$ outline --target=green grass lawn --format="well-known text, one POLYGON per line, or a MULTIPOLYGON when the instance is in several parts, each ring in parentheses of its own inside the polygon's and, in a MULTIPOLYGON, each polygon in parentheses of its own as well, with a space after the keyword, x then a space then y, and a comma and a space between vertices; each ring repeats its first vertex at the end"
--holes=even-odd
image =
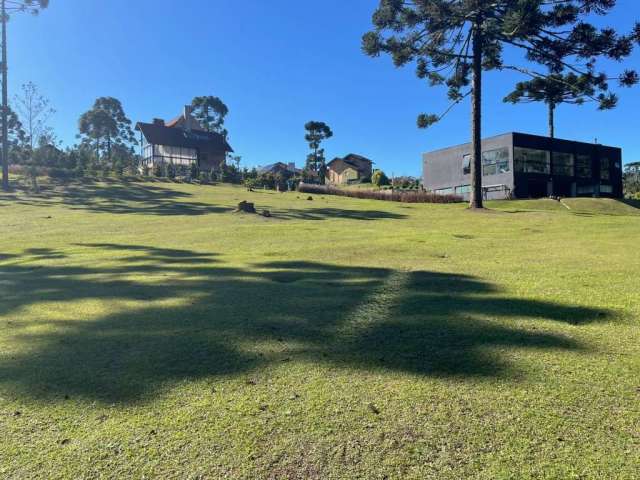
POLYGON ((287 479, 638 478, 640 458, 640 210, 620 202, 588 199, 566 200, 568 207, 551 200, 490 203, 491 211, 474 214, 461 205, 402 204, 344 198, 256 192, 224 186, 113 182, 50 188, 35 196, 19 191, 0 198, 0 478, 206 478, 287 479), (272 218, 231 212, 241 199, 271 210, 272 218))

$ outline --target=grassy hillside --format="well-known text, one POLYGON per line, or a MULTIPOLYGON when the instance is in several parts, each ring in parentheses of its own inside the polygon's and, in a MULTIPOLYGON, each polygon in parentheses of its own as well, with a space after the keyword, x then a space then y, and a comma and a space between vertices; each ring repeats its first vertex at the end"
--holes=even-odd
POLYGON ((632 206, 605 200, 566 200, 569 209, 555 201, 491 202, 492 211, 474 214, 461 205, 400 204, 335 197, 249 192, 240 188, 159 183, 99 183, 0 196, 0 478, 263 478, 267 479, 388 478, 634 478, 640 470, 640 262, 640 217, 632 206), (240 199, 255 202, 258 209, 270 209, 273 218, 231 212, 240 199))

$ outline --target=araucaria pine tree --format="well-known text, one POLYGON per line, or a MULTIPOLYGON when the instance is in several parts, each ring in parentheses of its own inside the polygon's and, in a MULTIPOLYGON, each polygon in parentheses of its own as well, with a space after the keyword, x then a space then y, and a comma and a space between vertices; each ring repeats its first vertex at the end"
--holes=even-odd
POLYGON ((309 144, 312 151, 307 157, 306 170, 313 173, 321 184, 325 184, 325 178, 326 170, 324 150, 319 147, 323 141, 332 137, 334 133, 326 123, 317 121, 310 121, 305 124, 305 128, 306 132, 305 139, 309 144))
MULTIPOLYGON (((579 75, 573 72, 563 73, 551 72, 546 78, 535 76, 529 80, 517 83, 515 89, 503 100, 514 104, 523 103, 543 102, 547 106, 548 120, 548 133, 550 137, 555 138, 555 111, 559 105, 564 104, 582 105, 587 102, 597 102, 599 110, 608 110, 614 108, 618 102, 618 98, 615 93, 608 91, 610 79, 603 73, 597 75, 587 74, 579 75)), ((621 86, 628 87, 638 83, 638 74, 633 71, 627 71, 615 79, 621 86)))
MULTIPOLYGON (((483 70, 507 69, 521 72, 539 78, 547 78, 564 70, 580 75, 596 76, 596 63, 599 57, 621 60, 630 54, 634 43, 640 39, 640 24, 629 34, 622 35, 610 28, 599 29, 587 21, 590 15, 606 15, 615 5, 615 0, 381 0, 373 16, 374 30, 363 36, 363 51, 374 57, 386 52, 391 55, 396 67, 416 62, 418 77, 429 81, 430 85, 445 85, 453 106, 471 95, 471 142, 472 146, 471 179, 472 190, 470 204, 471 208, 482 208, 481 139, 481 109, 483 70), (502 55, 505 47, 523 52, 523 65, 506 63, 502 55), (534 63, 543 67, 537 72, 534 63)), ((418 127, 425 128, 438 121, 449 111, 450 106, 443 115, 421 114, 418 118, 418 127)), ((607 95, 605 85, 601 94, 607 95)))
POLYGON ((221 134, 226 138, 228 133, 224 126, 225 119, 229 111, 227 106, 219 97, 211 96, 197 96, 192 101, 193 113, 195 117, 207 131, 221 134))

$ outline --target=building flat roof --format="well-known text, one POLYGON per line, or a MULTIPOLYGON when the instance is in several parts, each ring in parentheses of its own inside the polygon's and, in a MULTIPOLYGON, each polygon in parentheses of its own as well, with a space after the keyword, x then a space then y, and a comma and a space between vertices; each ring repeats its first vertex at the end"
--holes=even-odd
MULTIPOLYGON (((517 135, 532 137, 542 139, 566 142, 577 143, 587 145, 598 145, 607 148, 621 148, 608 145, 600 144, 601 143, 586 142, 555 137, 553 138, 546 136, 527 133, 522 132, 512 131, 488 137, 483 137, 481 141, 493 140, 501 137, 517 135)), ((472 142, 467 142, 458 144, 425 152, 422 154, 430 154, 468 145, 472 142)))

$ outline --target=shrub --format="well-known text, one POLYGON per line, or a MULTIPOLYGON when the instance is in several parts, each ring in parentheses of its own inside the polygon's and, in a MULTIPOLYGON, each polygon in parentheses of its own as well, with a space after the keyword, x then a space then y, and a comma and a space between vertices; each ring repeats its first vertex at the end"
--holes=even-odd
POLYGON ((210 172, 206 170, 204 170, 200 172, 199 177, 200 182, 204 184, 209 183, 211 180, 210 172))
POLYGON ((389 180, 385 173, 381 170, 376 170, 372 175, 371 180, 372 184, 373 184, 379 187, 389 185, 389 180))
MULTIPOLYGON (((53 179, 60 180, 66 180, 74 177, 75 172, 72 170, 63 168, 53 167, 48 169, 48 176, 53 179)), ((33 166, 35 172, 35 165, 34 167, 33 166)))
POLYGON ((190 178, 193 179, 198 179, 200 174, 198 165, 195 162, 190 165, 190 178))
POLYGON ((169 162, 167 166, 167 178, 171 179, 175 179, 176 177, 176 167, 174 163, 173 162, 169 162))
POLYGON ((245 185, 247 189, 254 189, 259 187, 260 185, 257 178, 247 178, 246 180, 245 178, 244 185, 245 185))
POLYGON ((155 177, 162 178, 166 176, 165 166, 164 163, 160 162, 156 162, 153 166, 153 176, 155 177))

